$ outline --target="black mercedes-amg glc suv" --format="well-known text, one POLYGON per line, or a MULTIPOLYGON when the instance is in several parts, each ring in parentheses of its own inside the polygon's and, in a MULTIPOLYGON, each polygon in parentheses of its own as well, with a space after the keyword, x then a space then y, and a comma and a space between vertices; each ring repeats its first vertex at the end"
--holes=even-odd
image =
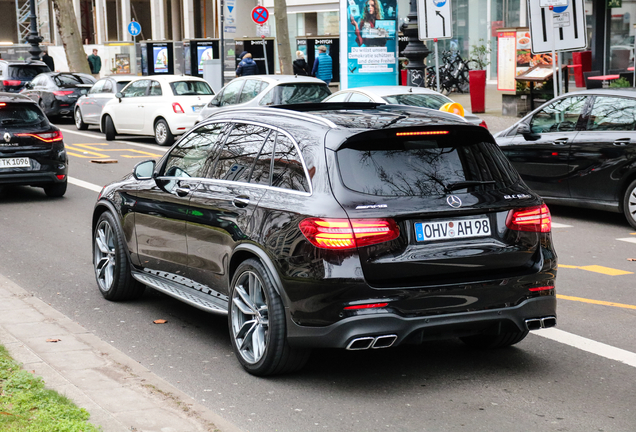
POLYGON ((312 104, 277 108, 235 109, 217 113, 184 135, 161 160, 141 162, 128 177, 105 187, 99 196, 92 219, 95 270, 98 287, 107 300, 137 299, 146 285, 206 311, 228 315, 230 336, 239 362, 251 374, 268 375, 295 371, 305 364, 311 347, 333 347, 354 350, 377 349, 443 337, 458 337, 470 346, 496 348, 519 343, 530 331, 556 325, 555 284, 557 261, 551 238, 551 215, 540 197, 527 188, 486 129, 471 125, 454 115, 415 107, 369 104, 312 104))

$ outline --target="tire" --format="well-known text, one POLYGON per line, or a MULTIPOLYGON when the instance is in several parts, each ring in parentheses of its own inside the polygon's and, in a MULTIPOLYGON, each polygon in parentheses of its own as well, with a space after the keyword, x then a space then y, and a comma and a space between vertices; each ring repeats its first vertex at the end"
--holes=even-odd
POLYGON ((623 212, 628 222, 632 227, 636 229, 636 180, 630 183, 625 192, 623 199, 623 212))
POLYGON ((505 332, 495 335, 482 334, 478 335, 464 337, 460 338, 465 344, 473 348, 488 349, 492 349, 508 347, 520 342, 528 335, 529 330, 518 332, 505 332))
POLYGON ((79 130, 85 130, 89 129, 87 124, 83 122, 83 118, 81 112, 79 108, 76 108, 74 116, 76 128, 79 130))
POLYGON ((116 135, 116 131, 112 120, 110 116, 106 116, 104 120, 104 128, 105 138, 107 141, 111 141, 115 139, 116 135))
POLYGON ((171 146, 174 142, 174 136, 171 132, 169 127, 167 123, 164 119, 160 119, 156 121, 154 128, 154 134, 156 143, 161 146, 171 146))
POLYGON ((235 354, 245 370, 252 375, 265 376, 287 373, 299 370, 306 364, 311 352, 307 349, 292 348, 287 342, 284 306, 274 287, 269 273, 261 263, 254 259, 248 259, 239 265, 233 278, 230 293, 230 302, 228 306, 228 317, 230 336, 235 354))
POLYGON ((43 187, 44 191, 48 197, 62 197, 65 193, 67 189, 67 180, 66 180, 62 183, 54 183, 43 187))
POLYGON ((102 296, 108 300, 117 301, 137 299, 143 294, 145 286, 133 278, 131 274, 131 267, 126 250, 126 243, 122 232, 112 213, 106 211, 99 218, 93 236, 93 260, 97 284, 102 296))

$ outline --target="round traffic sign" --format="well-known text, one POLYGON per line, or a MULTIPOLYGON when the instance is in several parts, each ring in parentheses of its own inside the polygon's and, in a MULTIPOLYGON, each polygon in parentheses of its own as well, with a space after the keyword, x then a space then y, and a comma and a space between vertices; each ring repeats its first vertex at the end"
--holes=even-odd
POLYGON ((444 6, 446 4, 447 0, 433 0, 433 2, 435 6, 440 8, 444 6))
POLYGON ((262 6, 257 6, 252 10, 251 15, 251 16, 253 20, 256 24, 263 24, 268 21, 269 15, 268 9, 262 6))
POLYGON ((138 36, 141 32, 141 26, 138 22, 134 21, 131 21, 127 27, 127 29, 130 35, 134 36, 138 36))
POLYGON ((555 13, 562 13, 566 11, 568 7, 568 4, 567 4, 563 6, 554 6, 553 11, 555 13))

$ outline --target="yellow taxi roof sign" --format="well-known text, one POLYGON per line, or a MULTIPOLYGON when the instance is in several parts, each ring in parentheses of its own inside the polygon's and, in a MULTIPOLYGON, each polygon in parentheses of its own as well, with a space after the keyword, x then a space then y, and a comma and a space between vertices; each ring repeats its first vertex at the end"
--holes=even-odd
POLYGON ((449 102, 445 104, 438 110, 451 113, 464 117, 464 109, 461 104, 460 104, 456 102, 449 102))

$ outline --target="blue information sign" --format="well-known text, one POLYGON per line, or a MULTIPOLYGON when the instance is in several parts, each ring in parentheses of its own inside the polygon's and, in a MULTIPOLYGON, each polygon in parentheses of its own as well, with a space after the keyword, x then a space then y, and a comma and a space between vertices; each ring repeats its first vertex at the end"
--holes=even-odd
POLYGON ((141 32, 141 26, 138 22, 134 21, 130 22, 127 28, 130 35, 134 36, 138 36, 141 32))

